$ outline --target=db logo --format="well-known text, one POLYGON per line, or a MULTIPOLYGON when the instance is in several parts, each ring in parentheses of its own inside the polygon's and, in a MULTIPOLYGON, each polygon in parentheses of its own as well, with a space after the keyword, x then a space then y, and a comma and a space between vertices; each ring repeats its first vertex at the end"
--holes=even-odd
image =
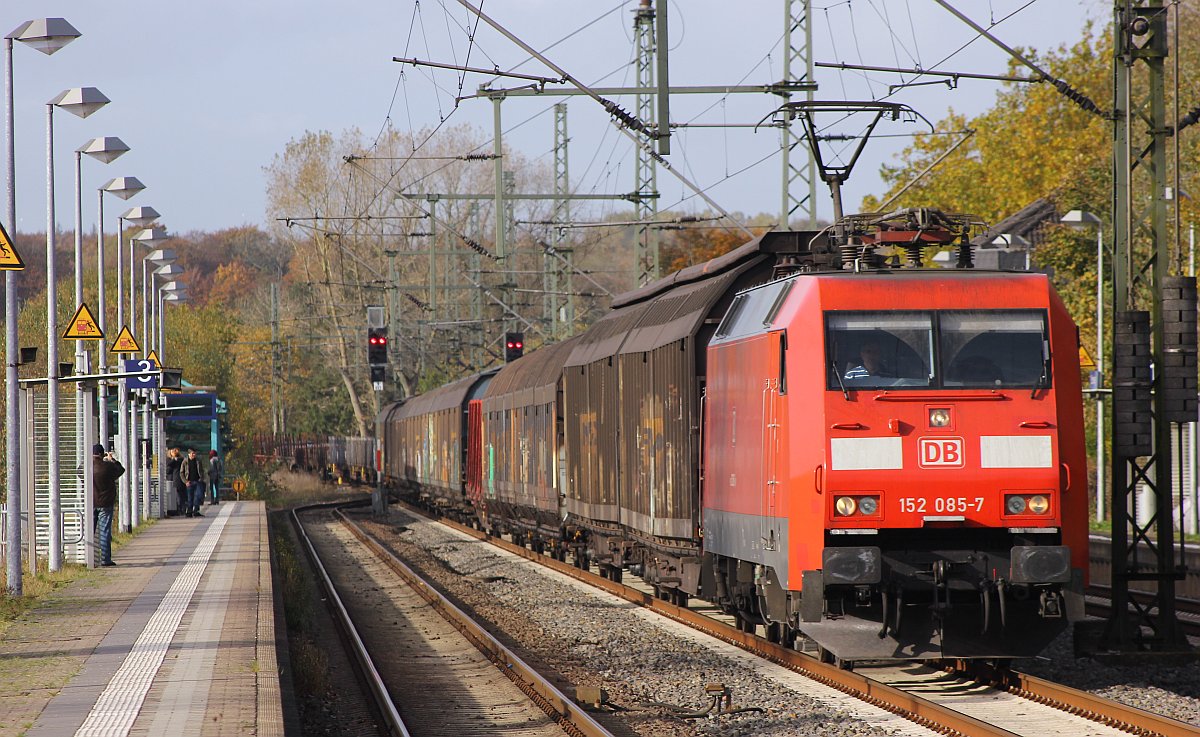
POLYGON ((964 442, 962 438, 919 438, 919 467, 961 467, 965 466, 963 451, 964 442))

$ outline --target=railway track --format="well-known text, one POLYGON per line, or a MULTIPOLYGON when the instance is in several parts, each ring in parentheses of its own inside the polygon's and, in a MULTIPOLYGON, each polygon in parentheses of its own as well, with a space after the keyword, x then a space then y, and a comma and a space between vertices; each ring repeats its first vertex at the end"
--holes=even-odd
POLYGON ((1200 735, 1196 727, 1090 694, 1019 673, 981 669, 941 669, 914 663, 893 664, 847 671, 737 629, 692 606, 680 606, 655 598, 652 592, 619 583, 445 519, 438 520, 461 533, 551 569, 747 651, 940 732, 973 735, 1053 734, 1110 735, 1129 733, 1144 735, 1200 735))
POLYGON ((328 504, 295 509, 292 519, 346 643, 370 692, 386 732, 397 737, 501 733, 535 737, 566 734, 581 737, 612 737, 604 727, 437 591, 328 504), (372 658, 371 653, 387 653, 387 658, 372 658))
MULTIPOLYGON (((1177 598, 1175 603, 1178 622, 1182 633, 1189 637, 1200 638, 1200 601, 1186 598, 1177 598)), ((1099 584, 1092 584, 1088 588, 1087 610, 1090 615, 1107 619, 1111 614, 1111 587, 1099 584)), ((1133 591, 1130 596, 1142 606, 1152 606, 1153 599, 1151 595, 1146 593, 1133 591)))

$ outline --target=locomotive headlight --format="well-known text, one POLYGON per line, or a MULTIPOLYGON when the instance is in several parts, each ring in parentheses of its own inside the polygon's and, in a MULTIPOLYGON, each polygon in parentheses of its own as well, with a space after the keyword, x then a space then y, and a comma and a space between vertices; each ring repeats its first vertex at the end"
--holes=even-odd
POLYGON ((950 413, 949 409, 939 408, 929 409, 929 423, 930 427, 947 427, 950 423, 950 413))
POLYGON ((838 497, 835 501, 835 511, 840 516, 848 516, 853 515, 857 507, 857 503, 853 497, 842 496, 844 497, 838 497))
POLYGON ((1028 499, 1028 508, 1032 513, 1040 515, 1047 513, 1049 506, 1049 501, 1045 496, 1037 495, 1028 499))
POLYGON ((859 499, 858 504, 861 514, 869 516, 876 514, 878 507, 878 500, 874 497, 863 497, 859 499))
POLYGON ((1013 495, 1006 498, 1006 509, 1008 513, 1013 515, 1022 514, 1026 511, 1027 503, 1024 497, 1017 495, 1013 495))

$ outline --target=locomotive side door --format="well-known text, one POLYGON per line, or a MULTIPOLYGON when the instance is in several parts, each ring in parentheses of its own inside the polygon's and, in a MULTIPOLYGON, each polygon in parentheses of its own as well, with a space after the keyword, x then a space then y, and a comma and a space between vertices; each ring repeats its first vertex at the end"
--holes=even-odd
POLYGON ((762 550, 775 552, 781 548, 785 535, 781 521, 783 512, 782 485, 780 479, 781 428, 782 424, 781 410, 784 405, 781 397, 786 391, 784 364, 786 353, 786 334, 782 331, 767 333, 765 349, 761 354, 760 372, 762 376, 762 412, 760 518, 762 550))

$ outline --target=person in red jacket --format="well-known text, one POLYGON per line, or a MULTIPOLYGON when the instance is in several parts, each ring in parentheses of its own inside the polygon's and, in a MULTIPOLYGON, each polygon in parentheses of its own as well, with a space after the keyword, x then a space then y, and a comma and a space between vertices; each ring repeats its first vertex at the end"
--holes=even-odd
POLYGON ((117 481, 125 472, 124 466, 109 453, 105 452, 104 446, 96 443, 93 447, 93 491, 94 523, 101 555, 100 566, 109 567, 116 565, 111 556, 112 525, 114 508, 117 497, 117 481))

